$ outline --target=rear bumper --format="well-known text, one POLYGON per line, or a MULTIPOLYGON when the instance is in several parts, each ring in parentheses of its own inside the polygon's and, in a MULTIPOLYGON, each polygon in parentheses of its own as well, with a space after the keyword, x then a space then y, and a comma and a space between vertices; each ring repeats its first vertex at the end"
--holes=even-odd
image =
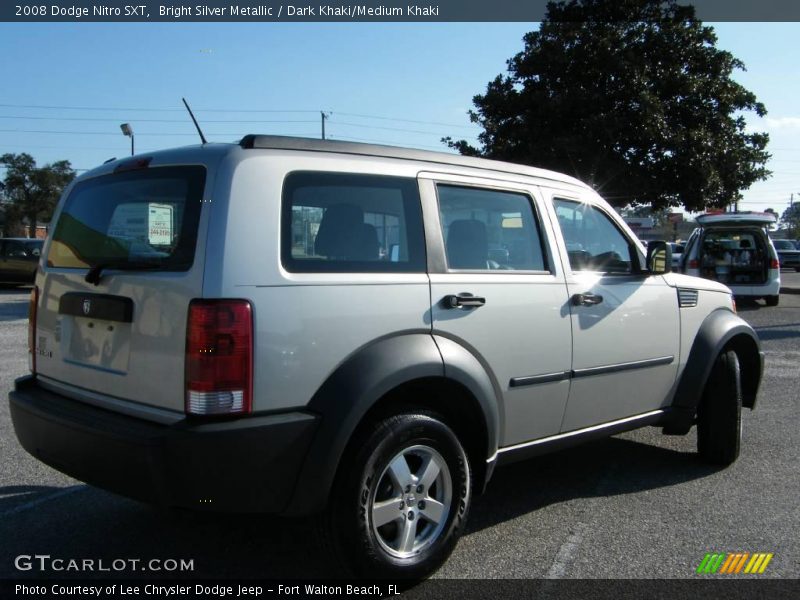
POLYGON ((728 283, 728 286, 736 297, 749 297, 762 298, 766 296, 777 296, 780 292, 780 278, 774 277, 764 284, 758 285, 740 285, 728 283))
POLYGON ((33 377, 18 379, 9 397, 11 416, 19 442, 34 457, 62 472, 93 485, 128 497, 163 506, 177 506, 233 512, 282 512, 288 503, 317 425, 317 416, 299 412, 250 417, 221 422, 183 421, 173 425, 163 425, 100 409, 40 388, 33 377))

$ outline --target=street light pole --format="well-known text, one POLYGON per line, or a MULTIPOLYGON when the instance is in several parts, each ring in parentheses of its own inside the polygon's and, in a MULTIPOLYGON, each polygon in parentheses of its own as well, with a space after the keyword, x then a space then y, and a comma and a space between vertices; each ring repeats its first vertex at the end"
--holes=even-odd
POLYGON ((129 123, 125 123, 120 125, 121 130, 124 135, 131 138, 131 154, 133 157, 134 153, 134 133, 132 128, 129 123))

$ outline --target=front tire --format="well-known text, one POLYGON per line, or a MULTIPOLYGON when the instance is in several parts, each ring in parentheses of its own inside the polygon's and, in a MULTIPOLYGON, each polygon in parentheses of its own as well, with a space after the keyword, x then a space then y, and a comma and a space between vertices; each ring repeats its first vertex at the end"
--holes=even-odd
POLYGON ((765 297, 766 305, 770 307, 773 307, 778 306, 779 302, 779 295, 775 295, 773 296, 769 296, 765 297))
POLYGON ((733 463, 739 457, 742 431, 742 421, 741 417, 742 399, 740 369, 737 355, 731 350, 722 353, 718 356, 708 380, 698 409, 697 436, 698 453, 701 459, 711 464, 727 466, 733 463))
POLYGON ((344 560, 346 569, 358 576, 419 579, 427 576, 442 564, 451 553, 465 526, 471 499, 471 481, 469 460, 458 438, 442 419, 433 413, 416 411, 388 417, 373 424, 357 439, 351 452, 346 453, 339 470, 331 504, 324 518, 325 532, 334 552, 344 560))

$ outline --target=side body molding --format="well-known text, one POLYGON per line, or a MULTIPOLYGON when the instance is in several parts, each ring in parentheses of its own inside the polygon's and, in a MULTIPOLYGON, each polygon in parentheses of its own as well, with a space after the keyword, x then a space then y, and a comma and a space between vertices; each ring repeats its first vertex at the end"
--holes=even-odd
POLYGON ((284 513, 288 515, 299 515, 320 512, 326 505, 340 459, 355 429, 368 410, 385 394, 403 383, 426 377, 443 377, 444 371, 441 355, 429 332, 403 334, 378 340, 360 349, 346 359, 323 384, 305 408, 321 416, 319 427, 300 472, 292 499, 284 513))
POLYGON ((668 434, 684 434, 691 428, 704 388, 717 357, 726 346, 735 351, 740 362, 743 400, 743 407, 755 408, 757 394, 762 375, 764 357, 757 334, 749 324, 732 312, 720 309, 709 314, 700 327, 693 343, 687 362, 678 385, 670 414, 665 423, 664 432, 668 434))

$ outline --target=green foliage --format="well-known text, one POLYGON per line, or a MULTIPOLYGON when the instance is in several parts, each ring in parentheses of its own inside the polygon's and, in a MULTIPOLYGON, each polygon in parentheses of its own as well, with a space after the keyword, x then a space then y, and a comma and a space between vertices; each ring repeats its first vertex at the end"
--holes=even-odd
POLYGON ((766 170, 768 134, 746 132, 743 111, 753 111, 761 117, 767 112, 753 94, 731 79, 732 72, 745 66, 728 52, 717 49, 715 31, 696 20, 693 6, 678 6, 674 0, 575 0, 550 4, 540 30, 526 34, 524 50, 508 61, 508 75, 500 75, 488 84, 485 94, 475 96, 471 119, 483 127, 478 149, 463 141, 443 140, 463 153, 540 166, 571 174, 592 185, 615 206, 650 203, 656 210, 682 205, 691 211, 724 206, 738 199, 742 190, 771 174, 766 170))
POLYGON ((30 237, 35 237, 36 221, 49 221, 59 197, 64 189, 76 175, 69 161, 60 161, 37 168, 34 158, 25 152, 20 154, 5 154, 0 157, 0 164, 6 166, 7 170, 0 190, 2 197, 6 223, 5 227, 7 231, 27 220, 30 237))
POLYGON ((786 209, 780 219, 781 227, 787 231, 787 237, 791 239, 796 239, 800 238, 800 203, 793 203, 786 209))

